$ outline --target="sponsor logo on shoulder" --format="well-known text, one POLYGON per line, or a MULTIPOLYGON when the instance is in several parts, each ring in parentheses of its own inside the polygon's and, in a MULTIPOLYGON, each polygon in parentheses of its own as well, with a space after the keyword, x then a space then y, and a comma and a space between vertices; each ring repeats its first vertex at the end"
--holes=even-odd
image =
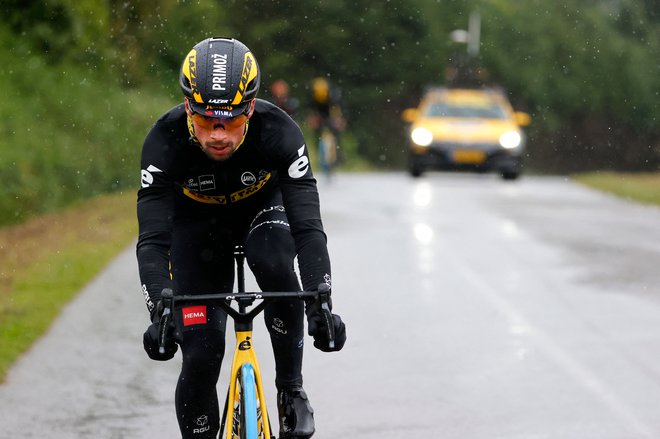
POLYGON ((149 165, 146 170, 142 169, 141 172, 141 186, 144 188, 149 187, 154 181, 153 173, 161 172, 163 171, 153 165, 149 165))
POLYGON ((304 155, 305 149, 305 143, 298 150, 298 158, 290 165, 288 169, 288 173, 291 178, 299 178, 305 175, 309 168, 309 161, 308 157, 304 155))

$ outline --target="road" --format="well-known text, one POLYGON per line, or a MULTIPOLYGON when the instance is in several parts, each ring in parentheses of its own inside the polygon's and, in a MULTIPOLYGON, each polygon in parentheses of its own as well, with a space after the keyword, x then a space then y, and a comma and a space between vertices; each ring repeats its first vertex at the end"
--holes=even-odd
MULTIPOLYGON (((307 346, 304 383, 316 412, 317 438, 358 438, 539 439, 543 438, 624 439, 660 438, 660 209, 638 205, 579 186, 561 177, 527 177, 508 183, 489 175, 433 174, 414 180, 401 173, 339 175, 331 184, 321 180, 322 206, 333 264, 335 309, 348 324, 348 343, 341 353, 325 354, 307 346)), ((180 358, 166 363, 150 362, 141 350, 141 334, 146 323, 133 252, 129 247, 68 306, 46 336, 18 362, 0 391, 0 438, 177 438, 172 399, 180 358)), ((257 326, 257 347, 268 387, 273 384, 271 353, 262 325, 257 326)), ((270 406, 275 409, 271 387, 270 406)))

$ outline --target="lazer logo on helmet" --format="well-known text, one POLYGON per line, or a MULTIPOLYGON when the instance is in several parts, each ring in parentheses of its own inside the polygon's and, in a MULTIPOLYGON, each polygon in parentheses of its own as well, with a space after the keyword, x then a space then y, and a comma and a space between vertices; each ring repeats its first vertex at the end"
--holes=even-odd
POLYGON ((196 52, 193 48, 189 54, 188 59, 188 74, 191 87, 195 91, 197 87, 196 80, 196 52))
POLYGON ((246 89, 248 82, 253 79, 257 76, 256 65, 254 58, 250 52, 245 54, 244 64, 238 89, 236 95, 232 104, 236 105, 242 102, 246 89))
POLYGON ((227 54, 212 54, 211 57, 213 61, 212 84, 212 90, 226 91, 227 69, 227 54))

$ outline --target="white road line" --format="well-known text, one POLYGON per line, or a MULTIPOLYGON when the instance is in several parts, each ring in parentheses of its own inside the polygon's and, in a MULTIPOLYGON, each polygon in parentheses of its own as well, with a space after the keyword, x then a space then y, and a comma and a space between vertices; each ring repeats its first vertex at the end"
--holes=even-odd
POLYGON ((619 398, 614 391, 591 370, 583 365, 573 356, 559 345, 553 339, 531 323, 514 305, 499 294, 496 289, 482 280, 479 274, 463 264, 456 264, 456 270, 473 286, 475 291, 485 299, 510 322, 510 327, 525 328, 525 334, 536 347, 556 363, 579 384, 601 401, 615 414, 630 426, 642 437, 651 439, 655 437, 652 429, 641 419, 636 415, 634 411, 619 398))

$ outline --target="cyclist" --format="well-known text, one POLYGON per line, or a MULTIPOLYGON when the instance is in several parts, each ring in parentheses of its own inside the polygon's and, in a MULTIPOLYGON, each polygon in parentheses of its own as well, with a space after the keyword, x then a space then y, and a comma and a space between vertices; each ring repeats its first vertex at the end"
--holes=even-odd
MULTIPOLYGON (((225 346, 226 313, 211 305, 176 309, 175 324, 165 354, 159 354, 157 340, 161 292, 165 287, 184 294, 232 291, 234 275, 233 250, 236 244, 243 244, 248 263, 261 289, 273 291, 291 291, 301 289, 292 263, 297 254, 303 289, 312 290, 322 283, 331 284, 330 263, 320 213, 318 192, 301 131, 288 115, 272 104, 257 98, 261 71, 252 52, 238 40, 226 38, 209 38, 197 43, 184 59, 180 73, 180 85, 184 95, 183 102, 171 109, 156 121, 144 141, 141 163, 142 182, 137 201, 139 236, 136 250, 142 289, 152 322, 144 334, 143 341, 146 352, 153 360, 170 360, 181 345, 183 361, 175 397, 177 417, 183 438, 214 438, 219 431, 219 407, 216 388, 225 346)), ((293 300, 274 303, 265 309, 265 320, 273 345, 281 438, 310 438, 314 432, 313 412, 302 385, 302 363, 305 313, 314 346, 324 351, 331 351, 317 303, 293 300)), ((333 316, 336 337, 334 350, 341 349, 345 341, 345 326, 338 314, 333 316)))
POLYGON ((299 104, 298 100, 290 95, 288 83, 282 79, 278 79, 271 84, 270 89, 270 93, 272 98, 272 102, 283 110, 293 118, 298 110, 299 104))
MULTIPOLYGON (((308 125, 314 132, 319 145, 325 131, 334 137, 333 146, 335 149, 339 145, 340 133, 346 128, 346 123, 341 106, 341 93, 339 89, 331 84, 328 80, 322 77, 317 77, 312 80, 310 88, 309 111, 307 121, 308 125)), ((335 163, 340 161, 339 150, 328 152, 321 151, 319 147, 319 157, 323 167, 332 167, 335 163), (329 156, 337 155, 333 163, 325 163, 323 156, 330 153, 334 153, 329 156)))

